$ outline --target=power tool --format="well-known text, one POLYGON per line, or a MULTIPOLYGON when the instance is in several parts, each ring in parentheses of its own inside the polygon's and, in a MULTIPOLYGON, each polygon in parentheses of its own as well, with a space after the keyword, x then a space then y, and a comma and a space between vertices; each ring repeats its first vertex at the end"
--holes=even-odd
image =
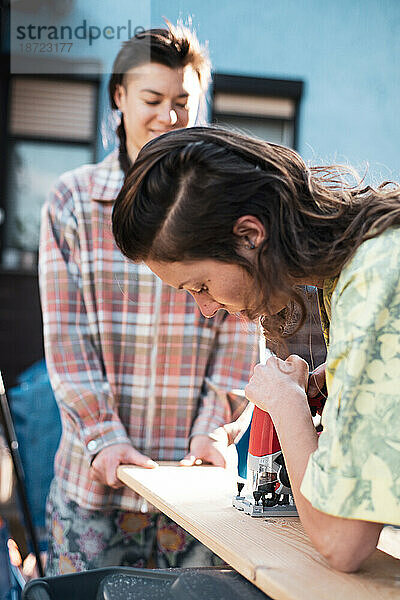
MULTIPOLYGON (((279 516, 298 516, 291 490, 289 478, 277 434, 270 415, 257 407, 254 407, 252 419, 246 431, 236 444, 236 448, 238 455, 238 493, 233 500, 234 507, 254 517, 279 516)), ((322 413, 327 395, 325 384, 314 398, 307 396, 312 416, 322 413)), ((309 381, 313 374, 311 372, 309 381)))

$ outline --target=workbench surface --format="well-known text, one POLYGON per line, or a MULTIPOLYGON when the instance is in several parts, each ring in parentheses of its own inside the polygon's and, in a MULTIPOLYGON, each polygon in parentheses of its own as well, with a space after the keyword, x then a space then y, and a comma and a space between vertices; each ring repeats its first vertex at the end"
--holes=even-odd
POLYGON ((236 489, 234 473, 224 469, 211 466, 181 467, 171 464, 162 464, 156 469, 145 469, 134 466, 122 466, 118 468, 118 478, 167 515, 207 546, 240 573, 275 600, 383 600, 400 598, 400 561, 377 549, 357 574, 345 574, 332 570, 312 546, 297 517, 261 519, 252 518, 233 508, 231 502, 236 489))

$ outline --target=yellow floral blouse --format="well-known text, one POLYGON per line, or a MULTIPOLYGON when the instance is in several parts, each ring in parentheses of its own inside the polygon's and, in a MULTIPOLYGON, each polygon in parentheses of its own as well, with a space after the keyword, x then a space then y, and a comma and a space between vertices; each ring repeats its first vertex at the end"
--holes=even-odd
POLYGON ((328 398, 323 414, 323 429, 318 448, 310 457, 300 490, 314 507, 326 513, 340 517, 400 525, 400 228, 392 228, 377 237, 363 243, 336 280, 328 280, 324 284, 321 318, 326 338, 329 343, 326 374, 328 398))

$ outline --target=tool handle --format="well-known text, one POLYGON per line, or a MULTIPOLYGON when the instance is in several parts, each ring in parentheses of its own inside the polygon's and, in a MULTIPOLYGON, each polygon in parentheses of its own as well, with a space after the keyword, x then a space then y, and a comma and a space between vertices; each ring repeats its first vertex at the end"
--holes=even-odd
POLYGON ((277 434, 270 416, 268 413, 255 406, 252 421, 249 444, 249 453, 253 456, 263 456, 272 454, 280 450, 280 446, 277 434))
MULTIPOLYGON (((278 437, 270 415, 266 412, 255 406, 253 413, 249 442, 249 453, 254 456, 263 456, 272 454, 281 450, 278 437)), ((312 398, 308 396, 308 401, 313 417, 317 412, 321 415, 327 396, 327 389, 325 383, 318 394, 312 398)), ((310 377, 314 374, 311 372, 310 377)))

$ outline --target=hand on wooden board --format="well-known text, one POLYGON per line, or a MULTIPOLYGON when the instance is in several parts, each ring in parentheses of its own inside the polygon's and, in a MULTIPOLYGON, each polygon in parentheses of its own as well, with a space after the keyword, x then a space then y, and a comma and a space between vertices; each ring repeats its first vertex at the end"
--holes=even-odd
POLYGON ((197 435, 192 438, 190 445, 190 451, 180 462, 180 466, 192 466, 205 463, 225 468, 226 467, 228 442, 227 435, 222 427, 216 430, 212 437, 205 435, 197 435), (220 436, 216 433, 222 430, 220 436))
POLYGON ((148 468, 153 468, 159 466, 150 458, 142 454, 134 448, 131 444, 125 443, 121 443, 108 446, 99 452, 94 459, 91 466, 90 472, 92 479, 96 480, 103 484, 116 489, 124 485, 117 477, 117 469, 120 464, 132 464, 148 468))

